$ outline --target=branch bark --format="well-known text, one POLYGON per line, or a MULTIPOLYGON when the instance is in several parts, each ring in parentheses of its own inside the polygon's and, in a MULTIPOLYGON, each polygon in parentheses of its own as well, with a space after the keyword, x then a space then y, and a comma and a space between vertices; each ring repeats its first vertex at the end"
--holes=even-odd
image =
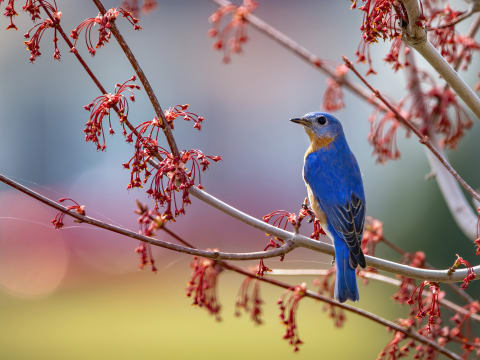
POLYGON ((480 120, 480 100, 473 90, 461 79, 457 73, 448 63, 428 40, 426 30, 422 27, 418 25, 418 19, 421 14, 418 0, 401 0, 408 14, 408 22, 403 30, 403 39, 408 45, 412 47, 424 57, 430 64, 445 80, 459 96, 476 116, 480 120))

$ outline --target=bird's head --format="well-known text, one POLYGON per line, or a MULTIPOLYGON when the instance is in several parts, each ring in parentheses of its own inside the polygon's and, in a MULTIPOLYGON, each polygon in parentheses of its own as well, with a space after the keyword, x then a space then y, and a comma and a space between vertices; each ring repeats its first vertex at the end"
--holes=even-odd
POLYGON ((341 123, 334 116, 327 113, 317 112, 312 112, 304 115, 303 117, 291 119, 292 122, 302 125, 309 137, 312 143, 317 145, 318 148, 328 145, 338 137, 343 135, 343 131, 341 123))

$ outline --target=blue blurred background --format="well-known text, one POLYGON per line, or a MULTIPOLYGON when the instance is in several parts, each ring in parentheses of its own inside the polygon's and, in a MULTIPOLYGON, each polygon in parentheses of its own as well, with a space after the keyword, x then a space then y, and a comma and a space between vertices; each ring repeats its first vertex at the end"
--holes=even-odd
MULTIPOLYGON (((262 285, 265 325, 256 328, 246 317, 233 318, 234 296, 242 280, 238 275, 222 273, 219 284, 223 322, 217 323, 202 310, 191 306, 183 291, 189 276, 189 257, 155 248, 158 274, 137 270, 136 242, 66 220, 66 228, 56 232, 50 224, 55 212, 0 184, 0 312, 3 330, 0 339, 0 357, 5 359, 124 358, 242 358, 266 354, 276 358, 333 358, 374 358, 392 336, 382 327, 348 313, 344 329, 336 329, 320 304, 304 299, 299 308, 300 336, 305 344, 295 356, 284 340, 276 303, 282 290, 262 285)), ((150 80, 164 108, 189 102, 191 110, 207 118, 201 132, 192 129, 191 123, 177 122, 174 133, 181 149, 199 148, 207 154, 223 156, 223 161, 210 167, 202 180, 207 191, 258 218, 276 209, 297 210, 306 195, 300 172, 307 143, 306 134, 287 120, 321 108, 326 77, 253 28, 248 28, 249 40, 240 56, 233 55, 231 64, 222 64, 221 54, 211 49, 213 41, 207 37, 209 15, 217 8, 211 1, 160 1, 156 11, 142 18, 143 30, 135 33, 123 19, 117 22, 150 80)), ((62 61, 52 61, 51 34, 46 34, 41 45, 43 55, 31 65, 23 44, 23 33, 31 26, 25 14, 15 19, 20 31, 0 32, 1 55, 0 110, 0 168, 3 173, 52 198, 70 197, 85 205, 88 215, 136 230, 135 199, 146 199, 139 191, 126 191, 130 174, 120 165, 131 157, 132 149, 119 135, 107 138, 107 151, 99 153, 92 144, 85 144, 82 130, 89 113, 81 108, 99 94, 97 89, 61 41, 62 61)), ((408 251, 425 250, 429 262, 442 269, 452 265, 456 252, 474 264, 478 262, 471 242, 460 232, 449 213, 434 180, 424 180, 430 170, 421 145, 413 138, 405 139, 403 129, 399 133, 400 160, 377 166, 367 139, 371 106, 346 92, 346 108, 337 113, 363 172, 369 215, 384 221, 385 236, 408 251)), ((334 65, 345 55, 353 59, 360 37, 361 12, 349 10, 348 1, 296 1, 262 0, 255 13, 334 65)), ((226 251, 255 250, 265 247, 266 237, 195 200, 183 217, 169 227, 200 247, 216 247, 226 251)), ((134 73, 114 40, 87 61, 108 90, 134 73)), ((393 320, 406 314, 407 309, 392 303, 393 286, 372 283, 361 287, 362 300, 358 305, 393 320)), ((471 185, 478 186, 480 177, 473 154, 478 151, 479 130, 476 122, 456 151, 449 154, 452 163, 471 185)), ((381 61, 390 44, 380 44, 371 49, 379 75, 370 79, 376 86, 397 101, 405 92, 403 73, 395 74, 381 61)), ((269 267, 306 268, 329 268, 331 258, 299 250, 288 255, 283 263, 269 259, 269 267)), ((89 1, 59 1, 63 25, 69 30, 85 18, 97 15, 96 7, 89 1)), ((133 123, 151 120, 154 114, 144 93, 139 92, 128 116, 133 123)), ((480 64, 475 59, 466 81, 474 85, 480 64)), ((398 256, 380 244, 377 255, 398 261, 398 256)), ((283 279, 293 284, 305 281, 312 288, 312 277, 283 279)), ((472 283, 469 292, 478 298, 480 287, 472 283)), ((107 7, 117 6, 120 1, 104 1, 107 7)), ((83 41, 76 47, 86 55, 83 41)), ((417 58, 419 66, 429 67, 417 58)))

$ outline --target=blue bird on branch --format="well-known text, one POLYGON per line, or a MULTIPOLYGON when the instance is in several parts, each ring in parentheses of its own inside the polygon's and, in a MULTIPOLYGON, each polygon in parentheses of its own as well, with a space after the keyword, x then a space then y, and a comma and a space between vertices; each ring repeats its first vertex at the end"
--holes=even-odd
POLYGON ((356 279, 356 269, 358 265, 364 268, 366 264, 361 245, 365 219, 365 199, 363 185, 360 170, 355 157, 348 146, 341 124, 334 116, 326 113, 313 112, 307 114, 300 118, 290 119, 293 123, 302 124, 310 140, 310 145, 305 154, 304 161, 303 176, 307 189, 309 201, 313 211, 319 220, 325 232, 333 242, 335 249, 336 268, 335 297, 338 301, 343 302, 347 300, 358 301, 359 297, 356 279))

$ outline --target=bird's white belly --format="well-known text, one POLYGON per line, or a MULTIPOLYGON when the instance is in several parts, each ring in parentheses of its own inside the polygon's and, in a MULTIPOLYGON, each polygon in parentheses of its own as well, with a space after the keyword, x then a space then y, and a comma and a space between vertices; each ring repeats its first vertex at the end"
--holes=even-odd
POLYGON ((305 180, 305 184, 307 189, 308 198, 313 211, 316 217, 319 221, 322 228, 330 239, 333 241, 333 238, 331 234, 328 229, 325 212, 324 213, 315 197, 311 188, 307 182, 305 180))

